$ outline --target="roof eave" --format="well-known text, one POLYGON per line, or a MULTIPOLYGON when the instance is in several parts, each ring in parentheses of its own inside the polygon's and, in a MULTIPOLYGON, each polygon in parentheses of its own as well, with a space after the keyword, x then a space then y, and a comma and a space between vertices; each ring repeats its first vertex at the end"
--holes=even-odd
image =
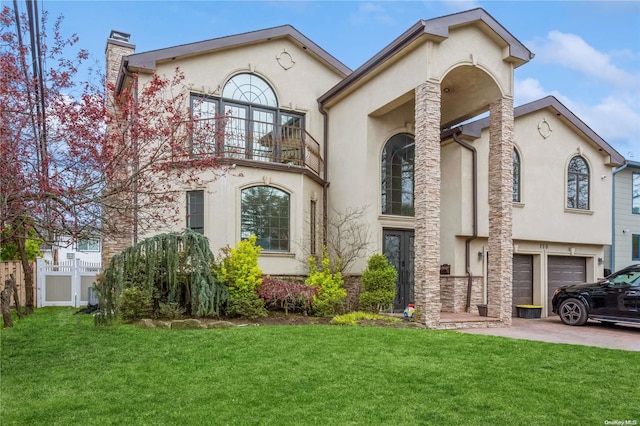
MULTIPOLYGON (((553 96, 548 96, 537 100, 514 108, 514 119, 546 108, 553 108, 559 116, 563 116, 567 120, 577 129, 594 143, 600 147, 602 151, 607 153, 609 157, 609 164, 615 166, 619 166, 625 163, 624 157, 619 153, 585 123, 553 96)), ((487 117, 482 119, 460 126, 464 135, 472 137, 479 138, 482 130, 489 127, 491 118, 487 117)))
POLYGON ((307 50, 314 56, 334 69, 336 73, 345 76, 352 72, 349 68, 290 25, 282 26, 228 36, 156 50, 132 55, 128 57, 130 69, 140 71, 153 72, 159 62, 170 60, 180 57, 196 55, 228 48, 251 44, 268 40, 288 37, 299 44, 303 49, 307 50))
POLYGON ((505 60, 513 63, 517 67, 531 60, 535 55, 528 49, 482 8, 477 8, 471 10, 441 17, 428 20, 420 20, 377 54, 324 94, 317 100, 324 105, 348 88, 417 40, 422 37, 439 43, 449 37, 450 28, 480 21, 497 34, 509 47, 509 55, 505 60))

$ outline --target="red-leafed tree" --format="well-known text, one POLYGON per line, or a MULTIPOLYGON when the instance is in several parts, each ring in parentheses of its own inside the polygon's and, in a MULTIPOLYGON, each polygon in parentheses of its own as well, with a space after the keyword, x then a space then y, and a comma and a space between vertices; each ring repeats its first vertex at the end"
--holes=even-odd
POLYGON ((73 240, 94 237, 135 239, 135 235, 148 232, 177 218, 178 200, 185 188, 205 183, 223 173, 209 141, 215 140, 215 119, 201 121, 194 125, 189 110, 189 95, 183 84, 184 76, 178 69, 170 77, 154 75, 142 86, 134 75, 132 85, 115 96, 113 84, 80 82, 77 75, 80 64, 88 58, 88 52, 81 50, 71 57, 67 56, 78 40, 77 36, 64 37, 61 32, 61 17, 55 21, 52 30, 48 32, 46 11, 40 18, 32 11, 22 14, 8 7, 2 7, 0 37, 2 45, 0 56, 1 77, 0 98, 1 131, 0 140, 0 229, 3 240, 17 244, 25 275, 26 311, 31 312, 34 306, 33 278, 25 250, 25 241, 35 236, 47 243, 58 243, 61 235, 73 240))

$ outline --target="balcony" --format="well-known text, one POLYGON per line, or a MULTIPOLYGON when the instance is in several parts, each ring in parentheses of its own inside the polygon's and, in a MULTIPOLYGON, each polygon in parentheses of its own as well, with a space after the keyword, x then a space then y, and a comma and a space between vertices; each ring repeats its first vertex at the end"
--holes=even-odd
POLYGON ((304 129, 297 126, 252 120, 233 116, 226 116, 217 118, 197 120, 189 124, 191 151, 192 155, 214 155, 238 164, 259 167, 261 162, 267 168, 297 171, 303 173, 308 170, 317 178, 321 176, 323 169, 323 160, 320 153, 320 144, 304 129))

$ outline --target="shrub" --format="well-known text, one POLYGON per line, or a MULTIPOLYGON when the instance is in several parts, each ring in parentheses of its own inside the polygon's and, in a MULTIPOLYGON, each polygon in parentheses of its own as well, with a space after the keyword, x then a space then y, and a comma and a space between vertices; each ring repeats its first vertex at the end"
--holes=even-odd
POLYGON ((313 302, 313 298, 317 293, 317 288, 308 285, 303 283, 292 282, 266 277, 258 289, 259 296, 264 299, 268 306, 284 309, 287 314, 289 310, 306 312, 311 309, 313 302))
POLYGON ((368 259, 367 268, 363 271, 362 280, 362 285, 364 290, 360 295, 359 299, 361 308, 366 311, 371 312, 377 312, 384 306, 388 306, 392 304, 395 296, 395 286, 397 278, 397 272, 395 268, 387 259, 383 254, 374 254, 368 259))
POLYGON ((160 304, 176 303, 186 310, 187 315, 202 316, 217 316, 228 299, 228 287, 222 283, 217 282, 210 269, 215 260, 207 239, 202 235, 187 229, 179 233, 160 234, 143 240, 112 257, 107 267, 103 272, 94 287, 99 299, 100 310, 105 317, 105 323, 110 322, 114 314, 121 310, 119 295, 129 288, 138 288, 153 299, 154 314, 158 314, 160 304))
POLYGON ((346 298, 346 290, 343 288, 344 284, 341 273, 338 271, 332 272, 329 258, 325 246, 323 253, 320 268, 316 265, 316 259, 312 257, 309 260, 310 274, 304 283, 317 288, 317 294, 313 296, 313 310, 316 315, 321 316, 327 316, 335 314, 344 302, 346 298))
POLYGON ((129 287, 122 291, 119 297, 120 314, 123 320, 128 321, 135 321, 150 313, 152 304, 150 295, 148 293, 141 290, 137 287, 129 287))
POLYGON ((262 272, 258 265, 258 258, 262 247, 256 245, 256 235, 251 235, 248 239, 240 241, 235 248, 224 248, 222 262, 218 266, 217 275, 219 279, 227 283, 229 290, 229 301, 227 305, 227 314, 231 316, 244 316, 250 318, 263 317, 267 315, 263 300, 258 296, 257 289, 262 281, 262 272))
POLYGON ((181 307, 178 303, 160 303, 159 306, 157 316, 163 319, 172 320, 181 319, 187 310, 181 307))
POLYGON ((331 321, 332 324, 353 326, 365 323, 368 321, 379 322, 391 324, 396 323, 402 323, 402 320, 398 318, 376 314, 368 312, 352 312, 334 317, 331 321))

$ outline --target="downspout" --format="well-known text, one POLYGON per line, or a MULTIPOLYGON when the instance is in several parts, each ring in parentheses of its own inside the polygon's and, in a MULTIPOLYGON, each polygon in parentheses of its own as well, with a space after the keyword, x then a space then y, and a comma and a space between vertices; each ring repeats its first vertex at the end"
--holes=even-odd
POLYGON ((328 185, 329 187, 328 177, 328 120, 329 122, 328 113, 321 102, 319 100, 318 105, 320 113, 324 116, 323 131, 323 154, 324 158, 323 173, 323 188, 322 192, 323 206, 323 218, 322 229, 323 235, 322 237, 323 247, 327 246, 328 218, 328 185))
POLYGON ((611 272, 612 272, 618 269, 615 266, 615 203, 616 199, 615 188, 616 174, 622 171, 628 167, 628 162, 618 168, 613 170, 612 175, 612 207, 611 226, 611 230, 612 240, 610 250, 610 268, 611 272))
POLYGON ((472 227, 472 236, 465 240, 465 267, 467 275, 467 284, 466 311, 470 312, 473 277, 470 264, 470 243, 478 237, 478 213, 477 164, 477 150, 470 144, 458 138, 458 134, 461 134, 461 129, 452 133, 453 140, 460 145, 472 152, 472 208, 473 212, 472 227))

